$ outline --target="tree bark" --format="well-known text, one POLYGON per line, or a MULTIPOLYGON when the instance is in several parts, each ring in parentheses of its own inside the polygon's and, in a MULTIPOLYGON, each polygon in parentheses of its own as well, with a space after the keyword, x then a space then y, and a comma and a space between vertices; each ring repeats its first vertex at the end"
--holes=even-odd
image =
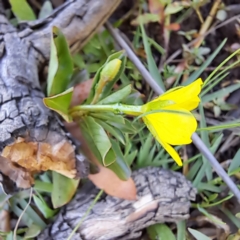
MULTIPOLYGON (((175 222, 189 218, 190 200, 195 200, 196 190, 184 176, 179 173, 158 168, 148 167, 134 172, 132 176, 137 188, 137 200, 133 201, 125 200, 105 195, 96 203, 90 213, 85 219, 77 231, 71 239, 74 240, 104 240, 117 239, 122 240, 133 239, 140 236, 143 229, 155 223, 171 222, 175 222)), ((91 182, 88 182, 77 194, 73 200, 65 207, 61 211, 57 218, 55 219, 53 224, 48 227, 38 238, 38 240, 63 240, 67 239, 75 227, 82 219, 91 203, 99 191, 91 182)))
POLYGON ((50 47, 50 36, 53 25, 61 28, 66 37, 72 52, 77 51, 105 21, 119 4, 121 0, 70 0, 54 11, 50 16, 43 20, 39 20, 32 22, 21 23, 21 31, 19 31, 10 24, 4 15, 0 13, 0 97, 0 147, 1 155, 0 162, 4 163, 5 168, 1 168, 2 177, 5 181, 12 180, 12 187, 5 189, 6 193, 15 187, 15 181, 17 188, 26 186, 26 180, 28 177, 29 181, 28 187, 33 182, 28 173, 27 168, 32 172, 49 169, 57 171, 71 178, 86 177, 88 173, 88 163, 83 155, 70 136, 65 130, 55 113, 45 107, 42 100, 44 96, 40 88, 39 79, 39 73, 49 61, 50 47), (11 164, 6 164, 6 159, 16 163, 21 167, 20 173, 16 167, 13 175, 7 176, 11 164))

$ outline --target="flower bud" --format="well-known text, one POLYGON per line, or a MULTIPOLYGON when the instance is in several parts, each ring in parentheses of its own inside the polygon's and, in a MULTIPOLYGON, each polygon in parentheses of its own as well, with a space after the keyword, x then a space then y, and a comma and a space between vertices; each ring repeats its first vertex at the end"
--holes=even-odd
POLYGON ((109 82, 113 80, 117 75, 121 66, 122 61, 118 59, 113 59, 115 60, 112 60, 105 65, 100 74, 100 78, 99 82, 101 81, 105 82, 109 82))

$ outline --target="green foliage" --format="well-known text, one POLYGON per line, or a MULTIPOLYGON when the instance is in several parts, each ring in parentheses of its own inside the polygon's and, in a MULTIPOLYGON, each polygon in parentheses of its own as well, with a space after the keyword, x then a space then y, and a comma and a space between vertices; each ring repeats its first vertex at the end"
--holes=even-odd
POLYGON ((95 145, 99 152, 100 153, 102 162, 104 166, 108 166, 112 164, 115 160, 115 156, 113 152, 109 149, 111 149, 111 143, 103 127, 96 122, 92 117, 88 116, 89 117, 85 117, 85 119, 88 129, 88 131, 92 138, 95 145))
POLYGON ((69 122, 72 120, 72 116, 69 113, 69 109, 72 97, 73 92, 73 88, 71 88, 59 94, 49 97, 43 99, 44 104, 49 108, 55 111, 61 115, 64 119, 65 121, 69 122))
POLYGON ((196 230, 189 228, 188 227, 189 232, 197 239, 195 240, 211 240, 211 239, 202 233, 196 230))
POLYGON ((18 19, 20 21, 27 21, 36 20, 36 17, 33 11, 29 5, 27 1, 28 0, 10 0, 11 8, 14 14, 18 19))
POLYGON ((86 101, 87 104, 91 103, 94 99, 94 96, 97 94, 96 89, 103 76, 101 76, 101 73, 108 64, 112 61, 117 59, 121 60, 121 64, 120 68, 117 68, 117 72, 114 74, 114 78, 110 80, 112 81, 107 82, 102 91, 101 94, 95 103, 102 99, 109 94, 112 88, 124 70, 126 61, 126 58, 124 54, 124 51, 120 51, 109 56, 105 63, 97 72, 94 78, 92 86, 87 100, 86 101))
POLYGON ((47 17, 52 13, 53 9, 51 2, 52 1, 46 0, 43 4, 39 14, 39 19, 43 19, 43 18, 47 17))
POLYGON ((121 102, 126 98, 129 96, 132 91, 132 89, 131 85, 127 85, 127 86, 111 94, 98 102, 98 104, 111 104, 121 102))
POLYGON ((157 239, 162 240, 160 239, 176 240, 176 239, 170 228, 165 224, 156 224, 147 228, 147 231, 149 236, 151 240, 155 240, 157 239))
MULTIPOLYGON (((54 208, 58 208, 68 203, 72 198, 75 193, 79 183, 79 180, 71 179, 64 176, 56 172, 52 172, 53 186, 53 190, 51 194, 51 198, 52 202, 54 208)), ((47 212, 48 216, 52 214, 54 212, 47 212)), ((44 209, 46 213, 46 211, 47 210, 42 208, 42 212, 44 209)))
POLYGON ((24 235, 24 240, 27 239, 32 239, 38 236, 42 230, 38 225, 32 224, 27 230, 24 235))
POLYGON ((60 29, 54 26, 52 29, 51 42, 51 52, 50 56, 49 69, 47 83, 48 83, 47 88, 47 92, 48 96, 59 94, 66 90, 68 85, 69 85, 73 71, 73 64, 68 45, 64 35, 63 34, 60 29))
MULTIPOLYGON (((118 177, 123 180, 126 180, 130 177, 131 171, 129 167, 125 161, 118 143, 112 139, 108 138, 105 132, 104 127, 107 131, 106 126, 111 127, 110 122, 106 121, 105 120, 105 124, 101 125, 102 121, 96 118, 89 121, 87 120, 91 117, 85 117, 80 123, 81 131, 91 150, 100 163, 115 172, 118 177), (103 135, 96 135, 99 137, 95 140, 96 129, 100 129, 100 130, 103 135), (91 123, 98 126, 93 130, 91 123), (105 147, 104 140, 108 143, 105 147), (105 159, 102 158, 105 153, 105 159), (102 151, 102 155, 101 152, 99 152, 102 151), (90 126, 89 124, 90 121, 90 126), (110 145, 109 143, 110 140, 110 145)), ((120 130, 112 128, 112 130, 120 132, 120 134, 124 135, 120 130)), ((108 132, 111 133, 111 131, 108 132)))
MULTIPOLYGON (((31 206, 28 206, 28 207, 25 212, 21 219, 24 223, 24 224, 30 228, 31 227, 33 223, 38 226, 41 230, 45 228, 46 226, 46 224, 45 223, 33 209, 31 206)), ((24 195, 19 195, 19 194, 9 200, 10 205, 13 212, 16 216, 20 217, 21 213, 22 213, 23 209, 25 209, 28 203, 27 202, 24 198, 25 198, 24 195)), ((27 196, 29 196, 29 191, 28 194, 27 196)))
POLYGON ((53 217, 57 212, 57 210, 53 210, 50 208, 49 207, 45 201, 40 194, 39 195, 38 193, 39 197, 35 195, 33 195, 33 198, 36 205, 46 219, 53 217))
POLYGON ((165 90, 165 87, 160 74, 153 57, 152 54, 148 40, 143 26, 141 23, 141 29, 142 35, 144 46, 146 52, 147 58, 148 68, 150 73, 154 79, 163 90, 165 90))

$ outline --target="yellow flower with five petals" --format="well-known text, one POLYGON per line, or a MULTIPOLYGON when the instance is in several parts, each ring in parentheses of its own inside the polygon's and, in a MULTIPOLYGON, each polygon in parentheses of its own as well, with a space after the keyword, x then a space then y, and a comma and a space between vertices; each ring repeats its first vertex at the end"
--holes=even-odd
POLYGON ((192 134, 196 131, 197 126, 197 122, 194 116, 190 111, 194 109, 199 105, 200 99, 198 96, 201 90, 201 86, 203 83, 201 79, 197 79, 197 80, 187 86, 174 88, 166 92, 157 98, 150 102, 142 106, 142 109, 145 114, 142 118, 148 128, 153 135, 157 140, 176 162, 180 166, 182 166, 182 161, 178 154, 175 150, 171 145, 177 145, 188 144, 192 142, 191 138, 192 134))

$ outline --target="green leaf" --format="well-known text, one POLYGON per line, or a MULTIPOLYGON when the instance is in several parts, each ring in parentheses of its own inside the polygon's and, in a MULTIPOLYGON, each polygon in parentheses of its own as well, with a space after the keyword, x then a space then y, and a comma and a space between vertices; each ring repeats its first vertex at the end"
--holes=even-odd
POLYGON ((231 162, 231 163, 228 169, 228 173, 230 173, 240 166, 240 160, 239 162, 240 156, 240 149, 238 149, 238 150, 231 162))
POLYGON ((166 15, 169 15, 177 13, 182 10, 183 10, 184 6, 182 5, 176 5, 175 3, 171 3, 169 4, 168 4, 164 11, 165 16, 166 15))
POLYGON ((68 203, 72 198, 75 193, 79 183, 79 180, 71 179, 58 173, 53 171, 52 173, 53 189, 51 196, 52 203, 54 208, 58 208, 68 203))
POLYGON ((240 229, 240 219, 234 216, 232 212, 226 208, 225 207, 221 207, 220 209, 237 228, 240 229))
POLYGON ((100 153, 98 149, 95 144, 93 139, 89 132, 89 130, 85 120, 85 119, 84 117, 83 121, 79 122, 80 127, 82 135, 83 135, 84 139, 88 144, 89 147, 91 151, 97 159, 101 165, 103 165, 102 160, 101 154, 100 153))
POLYGON ((108 166, 108 168, 112 170, 121 180, 128 180, 131 175, 131 170, 125 160, 120 148, 118 144, 115 140, 111 139, 112 149, 113 149, 116 156, 116 159, 114 163, 108 166))
POLYGON ((227 122, 223 124, 220 124, 216 126, 207 127, 203 128, 199 128, 198 127, 197 132, 201 131, 205 131, 216 132, 221 130, 233 128, 240 127, 240 123, 239 120, 234 120, 236 121, 227 122))
POLYGON ((148 41, 148 38, 145 32, 145 30, 143 24, 140 25, 141 29, 144 46, 145 52, 146 50, 147 60, 148 68, 151 75, 159 86, 165 91, 165 87, 158 69, 158 67, 157 67, 151 51, 150 45, 148 41))
POLYGON ((23 21, 25 20, 26 21, 36 20, 36 17, 33 11, 30 6, 26 0, 10 0, 11 8, 14 14, 18 19, 18 20, 23 21))
POLYGON ((221 193, 222 191, 222 189, 221 188, 214 185, 210 183, 206 183, 200 182, 197 187, 199 192, 205 191, 207 190, 212 192, 221 193))
POLYGON ((41 229, 38 225, 32 224, 28 229, 25 234, 24 237, 24 239, 32 239, 36 237, 40 234, 41 230, 41 229))
MULTIPOLYGON (((41 229, 43 229, 47 226, 46 225, 45 223, 33 209, 31 206, 28 206, 24 214, 21 219, 29 228, 32 224, 38 225, 41 229)), ((19 217, 21 215, 23 210, 21 209, 25 209, 28 204, 28 203, 25 199, 13 197, 13 198, 10 199, 11 204, 11 208, 14 213, 19 217), (20 208, 19 206, 20 204, 20 208)))
POLYGON ((125 133, 133 133, 131 134, 137 133, 139 129, 136 129, 132 123, 126 119, 125 118, 125 122, 124 124, 117 122, 114 121, 114 119, 110 120, 112 121, 108 120, 107 123, 109 124, 120 130, 125 133))
POLYGON ((8 240, 13 240, 13 232, 12 231, 7 234, 5 239, 8 240))
POLYGON ((125 145, 125 141, 124 136, 121 131, 115 128, 114 128, 105 122, 98 119, 95 119, 95 121, 99 124, 108 132, 124 145, 125 145))
POLYGON ((189 172, 188 172, 186 177, 188 178, 186 179, 193 181, 194 178, 199 171, 202 165, 202 159, 200 158, 198 158, 194 163, 189 170, 189 172))
POLYGON ((41 8, 39 15, 39 19, 41 19, 45 18, 51 14, 53 10, 52 6, 51 1, 48 0, 44 2, 41 8))
POLYGON ((40 181, 39 180, 35 180, 34 189, 38 191, 46 192, 51 193, 52 191, 52 187, 53 187, 52 183, 40 181))
POLYGON ((98 102, 98 104, 109 104, 118 103, 120 102, 130 94, 132 90, 132 88, 131 84, 130 84, 125 87, 113 93, 107 97, 98 102))
POLYGON ((170 228, 165 224, 156 224, 147 228, 147 232, 151 240, 155 240, 157 239, 162 240, 160 239, 169 240, 176 240, 176 239, 170 228))
POLYGON ((110 148, 105 157, 104 161, 103 163, 102 157, 98 148, 95 143, 94 137, 91 133, 91 128, 90 130, 87 121, 87 117, 85 117, 83 121, 79 123, 80 125, 81 130, 82 134, 90 149, 101 165, 106 166, 107 166, 114 163, 116 160, 116 156, 112 148, 110 148))
POLYGON ((71 114, 70 116, 68 112, 70 105, 71 101, 73 92, 73 88, 71 88, 57 95, 50 97, 44 98, 43 101, 46 107, 47 107, 53 110, 58 113, 63 117, 65 121, 69 122, 73 120, 72 119, 71 114))
POLYGON ((108 166, 109 166, 115 162, 116 160, 116 155, 112 148, 110 148, 106 155, 106 156, 103 162, 103 166, 107 167, 108 166))
POLYGON ((125 122, 124 117, 120 115, 117 115, 111 112, 100 113, 94 112, 96 113, 92 112, 94 113, 90 113, 91 116, 95 118, 101 119, 107 121, 111 121, 109 122, 113 121, 114 118, 114 122, 117 123, 124 124, 125 122))
POLYGON ((206 103, 211 101, 217 98, 221 98, 226 96, 230 93, 231 93, 236 90, 240 88, 240 83, 239 83, 232 85, 225 88, 223 88, 213 93, 208 94, 202 97, 202 103, 206 103))
POLYGON ((138 150, 135 150, 133 151, 127 155, 126 154, 125 159, 129 166, 130 166, 134 163, 133 162, 137 156, 138 152, 138 150))
POLYGON ((54 26, 53 26, 52 30, 51 43, 51 50, 49 68, 47 83, 48 83, 47 89, 47 93, 49 97, 50 96, 58 94, 66 90, 68 86, 71 79, 71 77, 73 73, 73 63, 67 42, 61 30, 54 26))
POLYGON ((111 61, 115 59, 117 59, 121 60, 121 65, 119 69, 118 73, 111 81, 107 83, 99 99, 100 100, 106 97, 110 92, 115 83, 119 78, 121 74, 124 70, 126 61, 126 56, 123 54, 125 53, 122 49, 122 51, 117 52, 109 56, 104 65, 100 68, 99 69, 95 75, 90 92, 87 101, 86 99, 86 104, 90 104, 92 101, 95 95, 95 93, 96 85, 97 85, 99 81, 101 76, 101 72, 107 64, 111 61))
POLYGON ((59 210, 52 210, 47 204, 44 200, 43 198, 40 198, 35 195, 33 195, 33 198, 36 205, 46 219, 53 217, 57 212, 59 210))
MULTIPOLYGON (((198 173, 197 174, 196 178, 194 179, 193 184, 194 186, 198 186, 200 182, 206 174, 208 181, 212 180, 212 168, 210 163, 203 155, 202 157, 202 161, 203 163, 198 173)), ((203 106, 200 102, 199 107, 199 109, 201 116, 200 126, 202 127, 206 127, 206 123, 204 111, 203 106)), ((201 137, 203 141, 209 149, 210 147, 210 143, 208 133, 203 131, 202 133, 201 131, 201 137)))
POLYGON ((160 17, 159 14, 145 13, 143 14, 138 15, 138 17, 131 22, 131 24, 136 25, 140 25, 141 23, 143 24, 147 24, 151 22, 158 22, 160 21, 160 17))
POLYGON ((195 240, 211 240, 211 239, 202 233, 196 230, 189 228, 188 227, 189 232, 197 239, 195 240))
POLYGON ((112 163, 111 160, 109 163, 110 158, 113 156, 112 153, 109 153, 108 157, 108 161, 105 161, 105 157, 106 157, 111 148, 111 143, 108 136, 102 126, 97 123, 92 117, 89 116, 85 118, 87 126, 90 134, 94 142, 94 143, 101 155, 104 166, 106 166, 112 163))
MULTIPOLYGON (((149 153, 152 148, 153 142, 153 137, 151 133, 149 133, 147 137, 141 146, 139 152, 137 159, 136 166, 138 168, 142 168, 140 167, 146 166, 146 162, 149 157, 149 153)), ((151 158, 150 161, 152 160, 151 158)))
POLYGON ((175 224, 177 224, 177 240, 186 240, 186 221, 182 220, 183 221, 179 221, 175 224))
POLYGON ((148 40, 151 45, 162 55, 166 53, 166 50, 153 39, 149 37, 148 36, 148 40))

